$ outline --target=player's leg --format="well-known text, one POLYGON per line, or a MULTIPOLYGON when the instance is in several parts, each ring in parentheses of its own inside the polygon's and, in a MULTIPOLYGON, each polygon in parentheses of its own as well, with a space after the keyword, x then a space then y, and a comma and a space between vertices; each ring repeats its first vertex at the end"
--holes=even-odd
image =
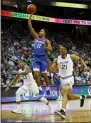
POLYGON ((69 90, 68 94, 67 97, 68 95, 68 100, 76 100, 80 99, 80 96, 73 95, 71 91, 72 90, 69 90))
MULTIPOLYGON (((33 84, 35 85, 30 85, 29 90, 31 92, 36 96, 38 97, 38 99, 49 107, 49 113, 52 114, 54 113, 52 109, 52 107, 48 100, 46 98, 39 94, 39 89, 37 85, 38 84, 33 84)), ((34 80, 33 79, 33 81, 34 81, 34 80)))
POLYGON ((14 110, 11 111, 14 113, 22 113, 21 108, 21 104, 20 106, 21 101, 21 97, 20 96, 26 93, 27 93, 28 89, 25 85, 21 86, 16 92, 16 100, 17 108, 14 110))
POLYGON ((59 80, 58 79, 55 83, 55 84, 57 88, 58 95, 57 100, 60 101, 61 100, 61 96, 62 96, 60 92, 61 90, 60 91, 61 87, 61 81, 59 80))
POLYGON ((66 79, 61 79, 61 84, 62 98, 62 108, 58 111, 56 112, 61 115, 61 117, 65 119, 65 114, 66 108, 68 101, 68 93, 72 86, 70 85, 73 84, 74 83, 74 79, 73 76, 70 80, 70 78, 66 79), (72 80, 72 83, 71 82, 72 80))
POLYGON ((70 86, 71 87, 69 91, 68 90, 68 94, 67 97, 68 95, 68 100, 76 100, 80 99, 80 107, 83 107, 85 99, 86 98, 85 95, 77 96, 78 95, 73 95, 72 92, 72 87, 74 83, 74 77, 69 78, 69 81, 67 82, 70 86))
POLYGON ((62 107, 65 111, 68 100, 68 97, 67 96, 70 89, 70 86, 68 85, 64 85, 63 90, 63 94, 62 103, 62 107))
POLYGON ((62 82, 63 86, 62 99, 62 108, 58 113, 63 117, 61 118, 65 118, 65 111, 67 104, 68 100, 75 99, 81 99, 81 101, 80 105, 83 106, 84 102, 85 96, 82 95, 81 98, 77 96, 73 95, 75 96, 72 96, 72 92, 71 92, 73 84, 74 84, 74 78, 72 77, 62 82))
POLYGON ((68 93, 70 89, 70 86, 67 84, 63 86, 62 89, 63 89, 62 92, 62 108, 57 111, 58 114, 61 115, 62 118, 65 119, 65 112, 68 101, 68 93))
POLYGON ((39 88, 41 94, 42 94, 42 90, 41 83, 42 85, 40 78, 40 63, 38 62, 33 62, 32 66, 34 74, 34 78, 39 88))
POLYGON ((50 95, 50 83, 49 79, 47 75, 48 66, 48 62, 45 60, 44 59, 41 63, 41 65, 40 69, 43 76, 45 80, 46 84, 47 95, 50 95))
POLYGON ((72 94, 72 89, 70 89, 67 96, 68 96, 68 100, 79 100, 80 98, 80 107, 83 107, 85 98, 87 97, 84 95, 79 96, 72 94))
POLYGON ((50 88, 49 79, 46 72, 44 72, 42 73, 46 83, 46 89, 47 95, 50 95, 50 88))

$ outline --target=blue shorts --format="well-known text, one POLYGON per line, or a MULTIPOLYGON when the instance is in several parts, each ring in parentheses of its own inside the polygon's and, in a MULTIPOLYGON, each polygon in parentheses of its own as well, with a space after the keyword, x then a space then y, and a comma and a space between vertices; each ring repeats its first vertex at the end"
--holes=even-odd
POLYGON ((61 81, 60 80, 56 80, 58 81, 55 81, 55 84, 57 88, 61 85, 61 81))
POLYGON ((48 66, 48 62, 45 60, 41 61, 33 61, 32 65, 33 71, 38 71, 43 73, 44 71, 44 73, 47 72, 48 66))

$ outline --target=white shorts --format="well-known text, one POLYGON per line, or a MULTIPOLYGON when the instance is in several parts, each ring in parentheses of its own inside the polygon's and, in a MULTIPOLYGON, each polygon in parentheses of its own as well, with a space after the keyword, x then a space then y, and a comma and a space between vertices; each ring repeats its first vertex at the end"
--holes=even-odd
POLYGON ((29 83, 28 85, 24 85, 19 88, 16 93, 18 92, 20 95, 26 94, 27 92, 31 92, 36 95, 39 94, 39 90, 37 84, 33 85, 35 84, 30 85, 29 83))
POLYGON ((61 79, 63 78, 60 79, 61 81, 62 86, 64 86, 68 84, 69 86, 70 84, 71 89, 74 83, 74 77, 72 77, 74 76, 70 77, 66 79, 61 79))

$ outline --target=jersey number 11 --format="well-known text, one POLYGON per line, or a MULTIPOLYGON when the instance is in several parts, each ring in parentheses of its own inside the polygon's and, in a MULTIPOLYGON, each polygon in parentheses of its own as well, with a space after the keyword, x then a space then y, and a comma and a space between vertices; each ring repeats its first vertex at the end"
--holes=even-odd
POLYGON ((41 46, 41 44, 39 44, 38 43, 37 48, 40 48, 41 46))

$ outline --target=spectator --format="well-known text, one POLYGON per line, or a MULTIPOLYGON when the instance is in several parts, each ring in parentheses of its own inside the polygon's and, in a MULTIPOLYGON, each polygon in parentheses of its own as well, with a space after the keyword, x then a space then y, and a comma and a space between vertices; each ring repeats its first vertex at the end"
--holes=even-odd
MULTIPOLYGON (((2 38, 1 36, 2 43, 1 54, 2 52, 1 69, 2 73, 1 74, 1 81, 2 86, 5 86, 8 82, 8 81, 12 79, 12 77, 10 73, 10 71, 19 69, 17 67, 17 63, 20 59, 24 59, 29 66, 32 67, 33 45, 33 40, 30 34, 28 34, 28 30, 26 27, 24 30, 24 25, 23 25, 19 23, 12 23, 12 24, 8 22, 2 22, 2 28, 1 32, 2 38)), ((71 54, 73 53, 81 57, 85 60, 85 63, 89 66, 90 72, 88 73, 83 73, 83 70, 81 70, 80 65, 79 63, 78 67, 75 62, 74 67, 75 84, 89 84, 91 81, 91 53, 90 48, 91 50, 91 46, 90 44, 86 44, 86 42, 83 43, 83 47, 79 38, 73 38, 71 37, 75 37, 70 34, 64 33, 60 35, 58 33, 55 37, 55 35, 51 35, 50 38, 53 48, 53 50, 51 54, 49 54, 49 58, 51 61, 52 62, 59 54, 59 48, 58 48, 60 45, 67 46, 69 50, 70 55, 71 54)), ((53 80, 54 82, 57 78, 50 73, 48 73, 49 77, 50 77, 50 81, 52 81, 52 85, 54 83, 53 80), (53 76, 54 77, 54 81, 53 78, 53 76), (52 80, 51 78, 52 76, 52 80)), ((19 84, 17 85, 16 83, 16 86, 19 86, 19 84)), ((20 84, 21 86, 21 83, 20 84)))

